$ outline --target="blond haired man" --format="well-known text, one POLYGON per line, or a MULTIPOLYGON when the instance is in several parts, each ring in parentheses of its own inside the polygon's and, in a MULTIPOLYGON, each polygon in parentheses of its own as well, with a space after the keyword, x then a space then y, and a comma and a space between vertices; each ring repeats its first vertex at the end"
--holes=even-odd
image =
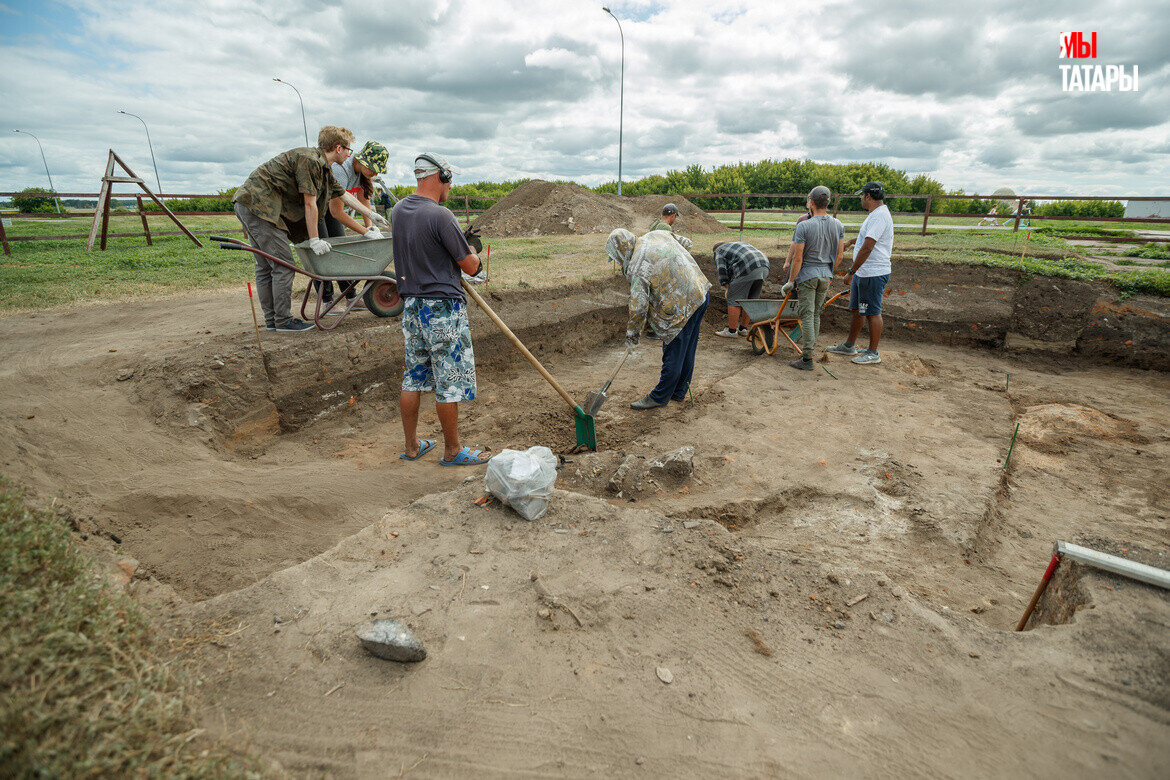
MULTIPOLYGON (((343 191, 333 175, 331 165, 345 161, 352 152, 353 134, 344 127, 326 126, 319 132, 317 148, 302 147, 283 152, 255 169, 234 196, 234 210, 254 247, 294 265, 296 263, 288 243, 309 241, 312 250, 320 256, 330 250, 330 244, 319 237, 319 222, 326 211, 348 228, 374 239, 382 236, 376 228, 366 228, 343 211, 343 191)), ((294 271, 257 255, 255 269, 256 285, 267 329, 282 332, 304 332, 314 326, 292 316, 291 299, 294 271)))

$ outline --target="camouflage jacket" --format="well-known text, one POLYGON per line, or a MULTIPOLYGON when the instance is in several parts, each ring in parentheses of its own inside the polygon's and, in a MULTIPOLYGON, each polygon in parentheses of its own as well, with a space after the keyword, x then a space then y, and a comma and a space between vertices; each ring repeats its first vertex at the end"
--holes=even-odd
POLYGON ((318 210, 323 218, 331 199, 342 197, 343 191, 333 175, 330 164, 323 153, 317 148, 303 147, 283 152, 256 168, 235 194, 233 201, 247 207, 255 216, 288 231, 291 223, 304 223, 304 194, 315 196, 318 210))
POLYGON ((612 233, 605 247, 610 258, 620 263, 630 285, 627 338, 636 341, 648 320, 664 343, 672 341, 707 298, 710 283, 691 255, 671 235, 661 232, 651 232, 637 239, 628 231, 620 229, 612 233))

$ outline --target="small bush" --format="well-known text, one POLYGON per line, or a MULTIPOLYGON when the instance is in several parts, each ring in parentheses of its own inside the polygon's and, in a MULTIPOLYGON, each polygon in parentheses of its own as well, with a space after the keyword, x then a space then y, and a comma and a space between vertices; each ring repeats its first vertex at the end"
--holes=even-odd
POLYGON ((56 211, 52 191, 37 187, 30 187, 20 191, 20 193, 12 196, 13 207, 21 213, 48 213, 56 211))

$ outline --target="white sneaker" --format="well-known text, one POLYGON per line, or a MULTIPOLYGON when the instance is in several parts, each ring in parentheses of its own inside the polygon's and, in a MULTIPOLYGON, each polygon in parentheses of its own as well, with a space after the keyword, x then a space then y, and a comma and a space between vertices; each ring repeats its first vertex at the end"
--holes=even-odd
POLYGON ((743 334, 740 330, 733 331, 729 328, 724 329, 716 332, 715 336, 726 338, 736 338, 743 334))

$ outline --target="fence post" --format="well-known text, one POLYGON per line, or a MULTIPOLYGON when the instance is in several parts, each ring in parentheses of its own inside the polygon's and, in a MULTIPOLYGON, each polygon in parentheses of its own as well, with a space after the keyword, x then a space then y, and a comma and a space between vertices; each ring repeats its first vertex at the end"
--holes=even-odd
POLYGON ((742 193, 741 198, 741 216, 740 220, 739 229, 741 235, 744 228, 746 209, 747 195, 742 193))
POLYGON ((927 224, 931 209, 932 199, 932 195, 928 195, 924 212, 922 229, 921 234, 925 236, 927 232, 927 224))
POLYGON ((3 218, 0 218, 0 242, 3 246, 4 255, 9 255, 11 254, 9 245, 3 225, 3 218))
POLYGON ((1013 232, 1018 232, 1022 216, 1022 209, 1024 200, 1022 197, 1017 201, 1016 216, 1013 228, 1013 232))
POLYGON ((834 195, 833 212, 833 217, 836 218, 838 214, 840 194, 834 195))
POLYGON ((152 240, 141 196, 136 197, 136 198, 139 215, 140 216, 146 240, 148 246, 152 246, 152 240))
POLYGON ((468 194, 463 196, 464 202, 465 220, 465 224, 470 227, 469 202, 469 198, 468 194))

